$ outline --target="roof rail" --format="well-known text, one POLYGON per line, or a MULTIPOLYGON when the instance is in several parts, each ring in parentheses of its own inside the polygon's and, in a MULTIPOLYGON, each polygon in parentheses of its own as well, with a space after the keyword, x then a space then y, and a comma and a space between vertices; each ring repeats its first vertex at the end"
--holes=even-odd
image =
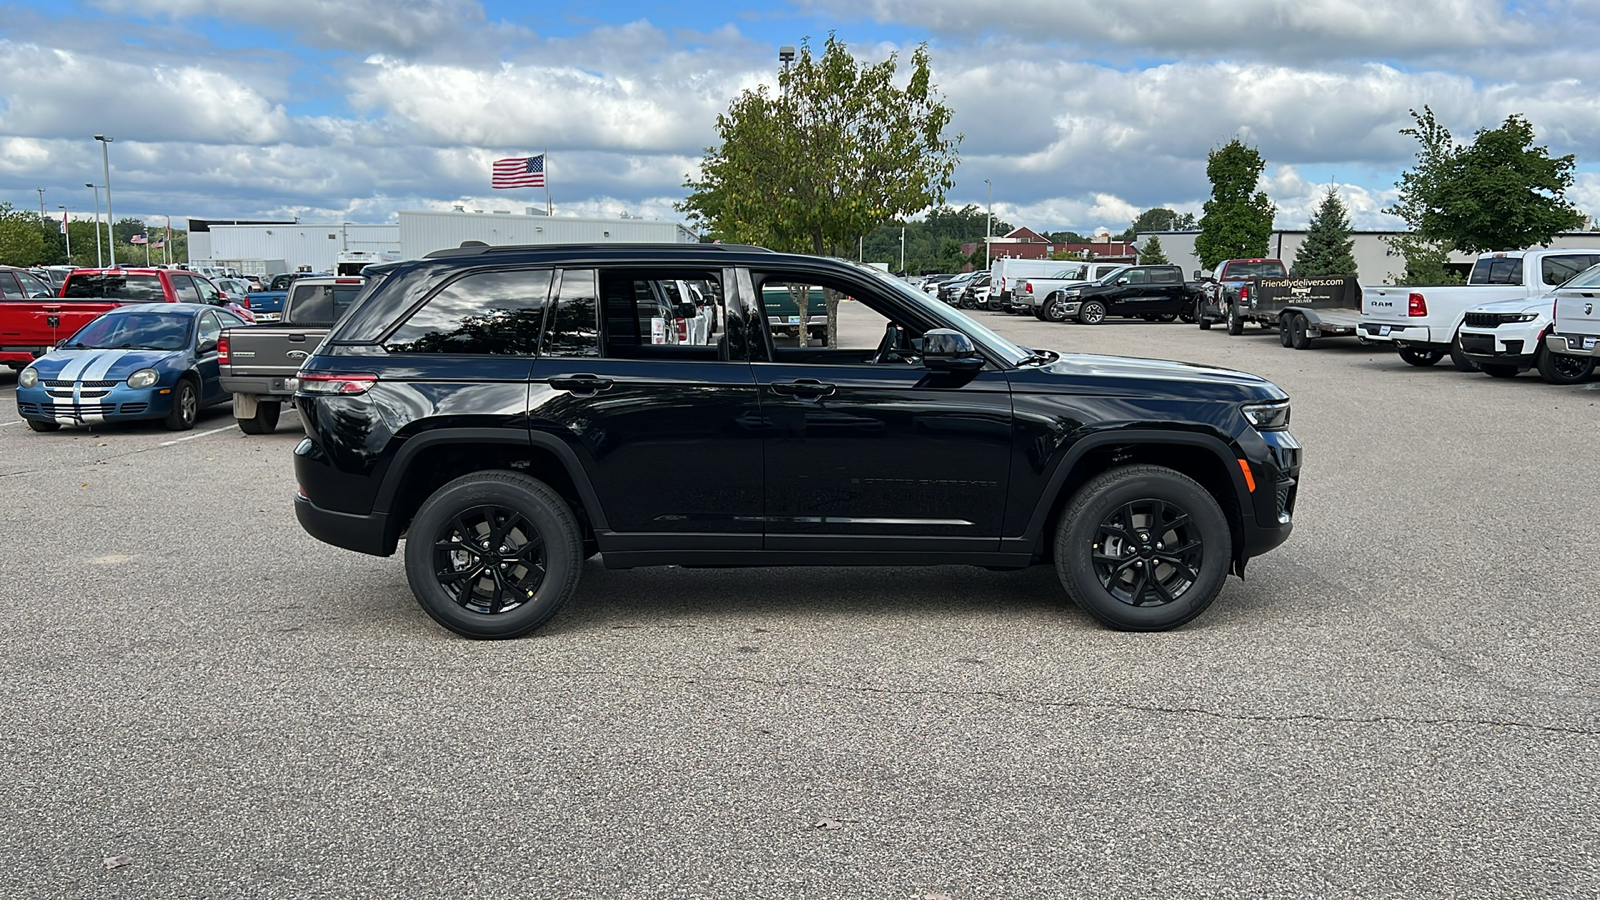
POLYGON ((593 252, 622 249, 635 250, 661 250, 667 248, 683 249, 688 248, 729 252, 775 252, 768 248, 752 245, 733 244, 633 243, 612 242, 596 243, 560 243, 521 245, 501 245, 491 246, 477 240, 467 240, 457 248, 447 248, 427 253, 423 259, 434 259, 473 256, 491 252, 520 252, 556 250, 593 252))

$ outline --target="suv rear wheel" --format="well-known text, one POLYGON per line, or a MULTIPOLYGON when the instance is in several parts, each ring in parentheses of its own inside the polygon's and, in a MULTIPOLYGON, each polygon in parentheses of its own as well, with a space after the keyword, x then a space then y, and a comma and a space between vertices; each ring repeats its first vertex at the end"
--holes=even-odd
POLYGON ((1131 631, 1158 631, 1177 627, 1200 615, 1220 593, 1232 555, 1230 528, 1219 504, 1200 484, 1173 469, 1139 464, 1106 471, 1085 484, 1071 499, 1058 524, 1054 556, 1058 574, 1071 600, 1109 627, 1131 631))
POLYGON ((470 474, 445 484, 424 502, 410 525, 405 555, 408 582, 423 609, 438 623, 463 636, 479 639, 516 638, 539 628, 561 610, 575 593, 584 556, 581 528, 567 503, 544 483, 511 471, 490 471, 470 474))

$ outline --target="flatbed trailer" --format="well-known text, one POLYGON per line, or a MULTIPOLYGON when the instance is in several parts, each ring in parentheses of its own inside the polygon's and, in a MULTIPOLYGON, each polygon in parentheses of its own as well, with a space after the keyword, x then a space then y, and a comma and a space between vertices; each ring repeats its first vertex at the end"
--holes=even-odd
POLYGON ((1308 349, 1317 338, 1344 336, 1359 336, 1361 313, 1361 290, 1355 276, 1313 278, 1259 278, 1250 296, 1248 306, 1240 310, 1242 318, 1279 331, 1281 345, 1297 349, 1308 349))

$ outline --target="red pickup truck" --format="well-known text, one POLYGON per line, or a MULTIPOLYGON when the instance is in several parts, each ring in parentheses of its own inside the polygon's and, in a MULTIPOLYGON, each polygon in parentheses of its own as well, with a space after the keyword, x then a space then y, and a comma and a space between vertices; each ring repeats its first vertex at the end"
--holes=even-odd
MULTIPOLYGON (((188 302, 227 306, 227 301, 209 280, 188 271, 156 268, 75 269, 66 277, 55 297, 38 290, 14 298, 9 290, 0 290, 0 363, 18 371, 103 313, 125 304, 156 302, 188 302)), ((0 289, 6 284, 0 277, 0 289)))

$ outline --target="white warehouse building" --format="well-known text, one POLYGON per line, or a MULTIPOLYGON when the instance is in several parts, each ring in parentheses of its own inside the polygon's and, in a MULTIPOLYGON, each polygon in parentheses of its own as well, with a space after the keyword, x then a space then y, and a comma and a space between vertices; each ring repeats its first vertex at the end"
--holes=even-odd
POLYGON ((233 264, 253 260, 283 260, 291 271, 303 266, 314 272, 333 271, 339 255, 348 253, 379 260, 418 259, 436 250, 459 247, 464 241, 478 241, 491 245, 570 243, 695 243, 699 237, 681 223, 641 219, 586 218, 527 214, 459 212, 399 211, 397 224, 288 223, 210 224, 207 231, 191 240, 190 264, 233 264))

